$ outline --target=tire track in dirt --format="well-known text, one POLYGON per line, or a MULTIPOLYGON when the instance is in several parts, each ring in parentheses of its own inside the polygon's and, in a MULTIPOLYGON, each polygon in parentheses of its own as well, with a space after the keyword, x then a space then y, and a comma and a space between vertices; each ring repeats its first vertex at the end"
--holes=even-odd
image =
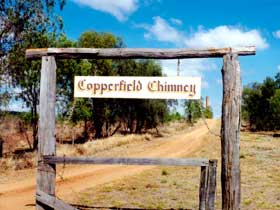
MULTIPOLYGON (((57 196, 67 201, 72 199, 71 195, 79 192, 79 191, 115 180, 123 178, 152 168, 156 166, 120 166, 89 165, 85 166, 81 166, 66 168, 63 175, 64 179, 62 181, 58 176, 56 186, 57 192, 57 196)), ((197 127, 193 130, 187 133, 175 135, 167 138, 173 140, 164 142, 158 147, 135 154, 129 156, 131 157, 162 157, 171 158, 185 156, 200 148, 203 143, 203 139, 206 135, 210 135, 206 126, 202 125, 197 127)), ((0 184, 0 209, 19 210, 24 210, 35 209, 34 205, 35 201, 35 186, 36 174, 34 172, 24 180, 20 182, 5 184, 0 184)), ((219 121, 213 120, 209 120, 208 122, 210 129, 217 125, 219 121)))

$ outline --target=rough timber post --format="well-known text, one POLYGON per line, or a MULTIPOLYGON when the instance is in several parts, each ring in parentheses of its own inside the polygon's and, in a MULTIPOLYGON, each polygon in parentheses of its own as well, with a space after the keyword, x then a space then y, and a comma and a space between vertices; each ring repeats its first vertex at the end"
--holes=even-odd
POLYGON ((207 168, 209 167, 205 166, 201 166, 200 178, 199 193, 199 210, 205 210, 206 201, 207 185, 207 168))
MULTIPOLYGON (((39 134, 38 161, 37 184, 37 192, 41 191, 49 195, 54 196, 55 194, 55 181, 56 171, 55 164, 45 164, 43 161, 43 155, 55 155, 55 118, 56 80, 56 64, 54 56, 43 56, 42 59, 41 80, 40 83, 40 99, 39 122, 39 134)), ((36 210, 48 210, 53 209, 46 206, 38 201, 36 201, 36 210)))
POLYGON ((239 158, 240 140, 240 121, 241 99, 241 82, 240 67, 237 54, 226 54, 224 57, 224 62, 222 71, 223 81, 223 91, 222 114, 221 142, 222 170, 221 174, 222 190, 222 210, 236 210, 240 209, 241 190, 240 181, 240 162, 239 158))
POLYGON ((215 200, 216 182, 216 176, 217 160, 209 160, 209 163, 207 177, 207 187, 206 204, 206 210, 214 210, 215 208, 215 200))
POLYGON ((199 210, 205 210, 206 204, 207 187, 207 168, 209 167, 205 166, 201 166, 200 184, 199 191, 199 210))

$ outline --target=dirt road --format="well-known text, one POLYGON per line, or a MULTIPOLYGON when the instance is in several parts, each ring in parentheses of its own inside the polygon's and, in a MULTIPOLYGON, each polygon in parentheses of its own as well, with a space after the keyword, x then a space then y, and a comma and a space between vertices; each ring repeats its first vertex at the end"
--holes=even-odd
MULTIPOLYGON (((143 171, 151 168, 154 166, 107 166, 101 165, 95 166, 90 165, 86 166, 78 166, 68 167, 64 170, 63 177, 63 181, 58 175, 56 188, 58 197, 64 200, 71 200, 71 195, 82 190, 102 184, 131 175, 142 172, 143 171)), ((158 146, 150 149, 145 149, 145 151, 134 153, 130 152, 130 157, 164 157, 168 158, 185 156, 200 148, 203 143, 203 138, 208 135, 208 130, 205 125, 201 125, 184 134, 174 135, 158 146)), ((19 210, 24 210, 35 209, 34 202, 36 175, 34 169, 21 180, 13 183, 0 183, 0 209, 19 210)), ((208 123, 211 130, 218 122, 214 120, 209 120, 208 123)))

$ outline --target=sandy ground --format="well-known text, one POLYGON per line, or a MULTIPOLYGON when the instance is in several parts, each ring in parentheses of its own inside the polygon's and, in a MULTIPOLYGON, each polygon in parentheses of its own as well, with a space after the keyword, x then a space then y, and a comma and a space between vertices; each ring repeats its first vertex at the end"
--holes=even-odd
MULTIPOLYGON (((118 166, 88 165, 86 166, 74 166, 63 169, 59 168, 58 173, 59 174, 63 173, 63 179, 59 176, 57 176, 57 180, 56 189, 58 197, 64 200, 72 200, 72 195, 82 190, 112 181, 118 179, 124 178, 149 169, 154 166, 118 166)), ((36 175, 35 170, 29 170, 24 172, 15 172, 14 177, 8 178, 6 182, 0 182, 0 209, 19 210, 24 210, 35 209, 35 191, 36 175)), ((208 135, 208 130, 205 125, 201 125, 186 133, 172 136, 161 144, 156 147, 148 148, 141 152, 138 151, 134 153, 130 151, 128 156, 133 157, 164 157, 168 158, 186 156, 199 148, 203 143, 203 138, 208 135)), ((218 121, 210 120, 208 122, 210 129, 217 125, 218 121)))

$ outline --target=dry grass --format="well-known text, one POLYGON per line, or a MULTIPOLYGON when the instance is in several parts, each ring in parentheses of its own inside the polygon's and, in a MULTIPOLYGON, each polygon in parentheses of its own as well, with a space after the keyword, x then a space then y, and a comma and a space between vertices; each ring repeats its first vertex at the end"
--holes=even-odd
MULTIPOLYGON (((80 193, 78 195, 77 203, 87 206, 143 208, 154 208, 158 209, 171 208, 179 209, 184 208, 198 209, 198 196, 199 176, 200 172, 199 168, 185 167, 157 167, 157 168, 120 180, 93 188, 80 193)), ((273 138, 269 136, 249 133, 242 133, 241 138, 241 159, 242 209, 246 209, 273 210, 280 209, 280 138, 273 138)), ((216 201, 215 205, 217 209, 221 209, 220 160, 220 143, 219 138, 209 135, 209 138, 205 138, 205 144, 200 150, 193 153, 191 157, 205 157, 219 159, 218 169, 216 201)), ((219 133, 219 128, 215 128, 215 132, 219 133)))
POLYGON ((18 155, 13 154, 15 150, 24 149, 29 149, 28 141, 30 141, 32 135, 28 126, 24 127, 21 127, 25 132, 20 132, 20 124, 23 126, 23 121, 19 117, 15 116, 10 116, 8 115, 2 118, 1 117, 0 130, 1 138, 4 140, 3 149, 4 158, 0 158, 0 173, 5 173, 10 170, 19 170, 24 169, 31 168, 35 166, 35 153, 29 153, 18 155))
POLYGON ((272 138, 271 136, 247 133, 243 133, 242 137, 241 152, 242 188, 243 196, 242 203, 244 209, 280 209, 280 138, 272 138))
MULTIPOLYGON (((77 144, 73 145, 69 144, 61 144, 57 143, 57 155, 75 156, 79 156, 83 155, 85 156, 96 155, 102 153, 102 155, 109 155, 111 150, 118 150, 120 156, 122 154, 127 154, 127 152, 123 153, 128 147, 132 147, 140 143, 144 143, 153 139, 153 135, 158 135, 155 130, 150 130, 146 133, 148 134, 136 135, 133 134, 124 136, 122 135, 117 135, 104 139, 97 140, 93 141, 89 141, 83 144, 77 144)), ((31 152, 20 155, 10 155, 1 159, 0 160, 0 172, 6 172, 9 170, 20 170, 24 169, 33 168, 37 166, 36 157, 36 152, 29 153, 31 152)), ((160 136, 169 136, 176 133, 182 132, 183 129, 186 129, 187 125, 183 122, 174 122, 167 125, 163 126, 158 129, 160 136)), ((14 139, 10 141, 9 140, 9 144, 5 143, 5 148, 8 145, 13 148, 29 148, 25 140, 19 140, 15 141, 14 139)), ((8 124, 6 126, 12 128, 16 122, 17 119, 7 119, 8 124)), ((64 124, 64 126, 58 125, 58 130, 63 129, 70 130, 65 128, 72 125, 64 124)), ((67 136, 62 137, 65 139, 67 136)), ((13 127, 13 133, 15 130, 13 127)))
MULTIPOLYGON (((87 142, 83 144, 72 145, 66 144, 57 144, 57 155, 76 156, 80 156, 82 155, 87 156, 94 155, 98 153, 107 151, 112 149, 116 149, 119 147, 123 147, 129 144, 130 146, 136 143, 147 141, 151 141, 152 137, 149 133, 144 135, 138 135, 116 136, 105 139, 87 142)), ((25 169, 32 168, 36 167, 37 163, 36 152, 31 152, 33 153, 28 152, 20 155, 14 155, 10 156, 0 159, 0 173, 9 170, 20 170, 25 169)))
MULTIPOLYGON (((9 170, 20 170, 24 169, 33 168, 37 165, 35 152, 29 152, 24 154, 18 155, 13 154, 14 150, 26 149, 30 148, 24 136, 18 133, 18 123, 20 119, 16 117, 6 117, 0 125, 0 129, 1 135, 4 140, 4 152, 5 156, 0 160, 0 172, 6 172, 9 170)), ((152 139, 152 135, 154 135, 156 131, 150 130, 147 134, 139 135, 117 135, 104 139, 92 141, 89 141, 83 144, 76 144, 74 145, 57 143, 57 154, 60 155, 78 156, 81 155, 94 155, 97 153, 109 150, 115 148, 139 142, 148 141, 152 139)), ((62 139, 65 140, 69 140, 69 138, 71 143, 73 126, 68 123, 58 123, 56 130, 58 134, 58 141, 62 139)), ((28 136, 31 141, 32 135, 29 127, 28 129, 28 136)), ((75 128, 75 130, 81 130, 81 126, 79 123, 75 128)), ((166 126, 158 129, 161 134, 161 130, 165 130, 166 126)), ((79 131, 74 133, 78 135, 79 131)))
MULTIPOLYGON (((179 121, 174 121, 167 123, 164 125, 160 127, 159 126, 159 131, 162 135, 167 136, 171 136, 175 134, 183 133, 187 131, 189 131, 194 127, 190 125, 190 124, 183 120, 179 121)), ((203 123, 200 119, 195 125, 195 126, 199 126, 203 124, 203 123)))
POLYGON ((15 150, 20 149, 26 149, 30 148, 28 142, 28 140, 30 144, 32 140, 32 135, 31 128, 28 126, 24 124, 24 123, 19 117, 15 116, 6 116, 0 119, 0 137, 4 140, 3 151, 4 155, 12 154, 15 150))
MULTIPOLYGON (((136 144, 145 142, 150 141, 155 139, 155 136, 160 137, 165 137, 184 132, 191 128, 187 123, 182 121, 183 122, 172 122, 166 125, 160 126, 157 131, 154 129, 149 130, 146 134, 136 135, 138 134, 125 135, 127 136, 119 135, 115 135, 111 137, 99 140, 89 141, 83 144, 70 145, 68 144, 58 144, 57 149, 57 154, 60 155, 72 156, 89 155, 95 155, 105 151, 109 151, 116 148, 120 147, 127 150, 126 146, 130 147, 136 144)), ((198 126, 202 123, 200 122, 195 126, 198 126)))
MULTIPOLYGON (((157 167, 155 168, 144 172, 138 175, 134 175, 128 178, 103 185, 90 189, 78 194, 78 199, 75 201, 81 205, 100 207, 113 207, 120 208, 124 207, 129 208, 160 209, 198 209, 198 195, 200 167, 157 167)), ((209 145, 206 150, 198 151, 189 156, 216 158, 218 155, 218 141, 215 137, 211 136, 209 138, 205 138, 205 143, 209 145)))
POLYGON ((92 141, 87 142, 83 144, 71 145, 58 145, 57 152, 58 155, 74 156, 87 155, 94 155, 97 153, 112 149, 113 148, 119 147, 136 142, 150 141, 153 137, 149 134, 139 135, 135 135, 131 134, 133 135, 121 136, 115 136, 104 139, 92 141))
MULTIPOLYGON (((83 205, 94 206, 105 206, 140 208, 155 208, 159 209, 168 208, 186 208, 197 209, 198 202, 199 168, 185 167, 159 167, 125 179, 102 185, 78 194, 78 198, 75 202, 83 205)), ((242 209, 248 209, 273 210, 280 209, 280 138, 272 138, 271 134, 261 133, 255 133, 244 132, 241 136, 241 159, 242 209)), ((87 142, 79 145, 64 145, 58 144, 57 154, 71 156, 85 155, 108 156, 122 156, 120 155, 128 156, 146 148, 152 148, 164 141, 162 137, 156 139, 151 135, 157 132, 153 130, 144 135, 138 135, 116 136, 101 140, 87 142)), ((218 138, 209 134, 209 137, 204 139, 204 146, 199 150, 190 155, 192 157, 202 157, 219 159, 218 168, 216 204, 216 208, 221 210, 220 162, 220 142, 218 138)), ((36 166, 36 162, 35 153, 30 153, 17 157, 3 158, 0 162, 0 173, 5 172, 10 169, 15 170, 28 168, 36 166)), ((181 133, 193 129, 184 123, 175 122, 159 128, 160 134, 164 136, 171 136, 177 133, 181 133)), ((219 126, 213 131, 219 134, 219 126)))
POLYGON ((32 168, 36 167, 36 163, 35 152, 31 153, 27 153, 19 156, 12 156, 0 159, 0 172, 6 172, 10 170, 20 170, 32 168))

